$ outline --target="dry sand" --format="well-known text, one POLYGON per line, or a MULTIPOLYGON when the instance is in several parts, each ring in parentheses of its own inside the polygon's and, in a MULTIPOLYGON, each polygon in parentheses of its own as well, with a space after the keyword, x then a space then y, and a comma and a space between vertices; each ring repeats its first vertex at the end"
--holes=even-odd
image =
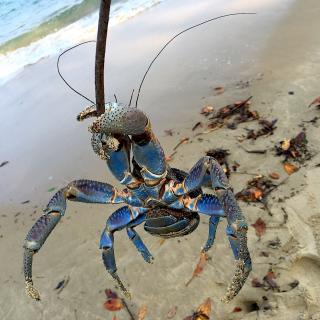
MULTIPOLYGON (((202 1, 195 5, 190 1, 165 2, 146 13, 111 30, 109 40, 107 78, 109 99, 116 92, 118 99, 126 102, 133 86, 137 86, 146 64, 169 36, 189 25, 221 13, 242 10, 259 10, 259 17, 239 17, 213 24, 188 34, 169 49, 152 71, 144 88, 140 105, 150 116, 160 140, 168 154, 181 137, 190 137, 190 142, 180 147, 171 164, 187 171, 209 148, 221 147, 231 150, 230 160, 240 162, 242 171, 265 174, 275 171, 281 174, 281 181, 287 177, 279 157, 274 157, 273 145, 284 138, 291 138, 299 132, 301 122, 318 116, 320 111, 306 107, 319 93, 320 55, 319 19, 320 5, 317 0, 297 1, 289 6, 264 1, 255 6, 252 2, 236 1, 230 6, 216 1, 216 8, 211 9, 212 1, 202 1), (259 139, 253 143, 242 142, 247 149, 269 149, 266 155, 247 154, 240 146, 237 137, 246 132, 244 128, 254 128, 256 123, 242 124, 236 130, 222 129, 196 138, 191 129, 196 122, 203 119, 199 114, 200 107, 208 103, 218 107, 249 96, 254 96, 252 107, 267 119, 279 119, 273 136, 259 139), (225 85, 225 94, 214 96, 212 88, 225 85), (248 87, 240 89, 236 85, 239 80, 250 82, 248 87), (174 128, 173 137, 165 136, 162 130, 174 128)), ((86 124, 75 122, 75 116, 85 105, 81 99, 69 92, 57 76, 54 68, 55 58, 48 58, 30 67, 0 89, 2 119, 0 131, 1 161, 10 160, 9 164, 1 168, 0 264, 0 319, 51 319, 112 319, 113 314, 103 309, 104 290, 114 285, 104 269, 98 248, 99 236, 107 218, 116 207, 70 203, 66 215, 34 260, 34 280, 42 295, 42 301, 37 303, 25 297, 22 271, 22 245, 24 237, 52 194, 48 189, 52 187, 60 188, 75 178, 89 178, 117 184, 105 169, 105 165, 90 149, 86 124), (59 295, 52 289, 67 275, 71 281, 59 295)), ((241 204, 250 226, 260 216, 267 224, 266 234, 259 240, 253 228, 249 228, 248 240, 253 262, 253 270, 244 288, 229 305, 219 302, 233 273, 234 264, 224 232, 225 222, 220 224, 214 247, 210 251, 211 258, 201 275, 185 287, 198 259, 199 251, 207 236, 207 218, 203 219, 196 231, 187 237, 165 241, 161 246, 159 240, 145 233, 142 227, 136 228, 155 257, 154 265, 146 265, 122 231, 116 235, 116 257, 120 276, 130 287, 133 298, 128 304, 134 314, 143 305, 147 305, 147 319, 166 319, 167 312, 174 306, 178 306, 175 319, 183 319, 209 296, 213 304, 212 319, 320 319, 320 238, 319 187, 320 183, 318 125, 306 124, 309 147, 314 156, 268 198, 272 217, 259 206, 241 204), (250 286, 253 278, 262 279, 271 267, 281 290, 287 290, 289 283, 298 280, 299 286, 284 293, 250 286), (235 306, 242 308, 242 312, 232 313, 235 306), (283 207, 289 218, 285 224, 283 207), (275 239, 279 246, 269 246, 275 239), (268 256, 261 256, 263 250, 268 256)), ((93 97, 93 48, 83 47, 64 60, 63 70, 73 84, 93 97)), ((231 182, 237 192, 251 176, 232 174, 231 182)), ((123 309, 115 315, 119 320, 130 319, 123 309)))

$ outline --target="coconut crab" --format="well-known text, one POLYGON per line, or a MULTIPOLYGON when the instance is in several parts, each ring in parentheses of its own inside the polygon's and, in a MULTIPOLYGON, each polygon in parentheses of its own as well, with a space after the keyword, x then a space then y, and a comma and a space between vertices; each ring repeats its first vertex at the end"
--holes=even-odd
MULTIPOLYGON (((236 296, 244 284, 251 270, 251 260, 247 245, 247 223, 236 201, 231 187, 223 170, 214 158, 207 156, 201 158, 187 173, 169 166, 165 159, 164 151, 152 130, 149 118, 141 110, 113 102, 106 104, 105 113, 96 119, 89 127, 92 137, 91 143, 94 151, 101 159, 105 160, 110 171, 125 188, 121 191, 107 183, 88 180, 75 180, 57 192, 49 202, 42 215, 34 224, 27 235, 24 246, 24 272, 27 296, 40 300, 39 292, 33 287, 32 272, 33 255, 39 250, 65 213, 67 200, 90 203, 117 204, 122 202, 126 205, 113 212, 108 218, 100 240, 103 262, 106 269, 126 296, 131 296, 118 275, 114 253, 114 233, 125 228, 129 238, 147 263, 152 263, 153 257, 134 228, 138 225, 144 223, 144 229, 152 235, 164 238, 183 236, 194 231, 199 223, 199 214, 209 216, 209 236, 201 252, 206 252, 213 246, 217 226, 221 218, 227 218, 227 225, 226 231, 236 263, 236 270, 223 301, 228 302, 236 296), (203 186, 209 186, 213 189, 213 194, 207 194, 202 191, 203 186)), ((79 121, 96 115, 95 106, 90 106, 78 115, 79 121)))

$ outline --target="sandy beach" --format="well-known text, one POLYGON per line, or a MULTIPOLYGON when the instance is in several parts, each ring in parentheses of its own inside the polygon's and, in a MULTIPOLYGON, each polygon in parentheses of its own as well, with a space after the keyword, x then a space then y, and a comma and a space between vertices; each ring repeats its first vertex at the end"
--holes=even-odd
MULTIPOLYGON (((142 89, 139 107, 149 115, 155 131, 168 156, 182 138, 190 139, 179 147, 169 165, 187 171, 211 148, 229 149, 229 163, 239 162, 239 173, 231 173, 230 181, 236 193, 254 176, 277 172, 281 178, 273 182, 282 184, 268 196, 268 212, 260 203, 252 204, 239 201, 249 225, 248 244, 253 262, 253 270, 239 295, 227 305, 220 301, 234 272, 234 263, 225 232, 225 220, 219 225, 214 246, 209 252, 210 259, 201 274, 186 287, 198 260, 200 250, 207 238, 208 218, 202 217, 198 229, 190 235, 162 242, 146 233, 141 225, 136 229, 155 258, 153 265, 146 264, 128 239, 125 230, 116 234, 116 256, 119 275, 128 286, 133 297, 128 306, 135 316, 143 305, 147 306, 146 320, 167 319, 168 311, 177 305, 177 311, 173 319, 184 319, 209 297, 212 301, 211 320, 320 319, 320 187, 319 124, 310 120, 320 116, 317 107, 308 105, 319 95, 320 53, 319 20, 320 4, 317 0, 295 1, 214 1, 168 0, 140 15, 109 29, 106 74, 107 100, 113 100, 114 93, 124 103, 128 102, 133 88, 137 88, 147 66, 162 45, 172 36, 183 29, 212 17, 233 12, 258 12, 254 15, 226 18, 188 32, 170 45, 152 68, 142 89), (241 124, 234 130, 224 128, 199 135, 205 128, 192 129, 196 122, 208 122, 199 112, 204 105, 211 105, 216 109, 253 95, 250 108, 257 111, 261 118, 278 121, 273 135, 251 140, 241 139, 249 129, 258 129, 257 120, 241 124), (277 142, 295 137, 305 127, 311 159, 304 162, 294 174, 288 176, 283 167, 282 158, 275 155, 274 147, 277 142), (278 288, 253 287, 253 280, 262 280, 271 269, 278 288), (260 217, 266 224, 265 234, 259 238, 252 226, 260 217), (214 88, 222 85, 224 92, 216 96, 214 88), (249 153, 244 150, 267 150, 264 154, 249 153), (165 130, 172 130, 172 135, 165 134, 165 130)), ((55 66, 57 57, 48 57, 27 68, 0 88, 1 123, 0 128, 0 162, 10 161, 0 169, 0 319, 82 320, 87 319, 131 319, 125 309, 115 313, 103 309, 106 287, 117 291, 103 265, 98 247, 101 232, 107 218, 118 206, 69 203, 66 215, 34 259, 34 281, 42 296, 40 303, 25 297, 22 267, 23 241, 28 231, 56 190, 75 179, 89 179, 103 181, 120 186, 107 170, 105 163, 94 154, 90 145, 89 121, 78 123, 75 117, 88 103, 70 91, 59 78, 55 66), (54 289, 59 282, 67 277, 71 280, 59 295, 54 289)), ((94 98, 94 44, 88 44, 66 55, 61 64, 62 73, 74 87, 90 97, 94 98)))

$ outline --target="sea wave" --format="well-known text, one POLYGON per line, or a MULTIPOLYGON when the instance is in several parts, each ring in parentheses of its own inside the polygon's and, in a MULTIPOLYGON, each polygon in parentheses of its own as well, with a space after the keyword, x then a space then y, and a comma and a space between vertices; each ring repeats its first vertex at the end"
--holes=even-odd
MULTIPOLYGON (((69 47, 77 43, 91 39, 95 39, 96 35, 98 16, 97 5, 99 1, 93 0, 84 0, 81 4, 77 4, 63 12, 61 12, 48 21, 41 24, 35 28, 11 40, 0 46, 0 86, 23 70, 25 66, 33 64, 44 58, 55 55, 69 47)), ((109 25, 113 26, 127 20, 166 0, 136 0, 124 1, 119 0, 114 2, 111 7, 109 25)))

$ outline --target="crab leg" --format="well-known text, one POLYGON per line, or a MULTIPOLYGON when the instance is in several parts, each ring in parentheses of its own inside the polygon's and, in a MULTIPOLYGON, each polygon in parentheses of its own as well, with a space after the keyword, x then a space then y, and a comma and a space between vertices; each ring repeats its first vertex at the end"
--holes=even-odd
POLYGON ((75 201, 91 203, 119 203, 124 201, 119 192, 109 184, 90 180, 77 180, 72 182, 67 186, 56 193, 49 202, 42 216, 37 220, 28 233, 25 240, 24 249, 24 273, 26 284, 26 291, 27 295, 36 300, 40 300, 40 293, 33 287, 32 272, 33 255, 38 252, 60 220, 65 213, 66 207, 66 199, 75 201))
MULTIPOLYGON (((122 229, 126 227, 130 227, 134 222, 138 223, 142 223, 144 220, 144 213, 148 210, 141 208, 135 208, 127 206, 124 206, 115 211, 107 220, 105 229, 103 230, 100 241, 100 249, 102 249, 102 258, 106 269, 116 282, 125 296, 129 298, 132 297, 122 282, 117 273, 117 268, 115 260, 114 251, 114 232, 122 229)), ((143 246, 138 249, 148 252, 150 256, 149 250, 145 251, 146 247, 142 244, 143 246)), ((135 244, 141 246, 142 241, 137 240, 135 244)))
POLYGON ((202 252, 206 252, 211 248, 213 244, 215 239, 216 231, 220 218, 219 216, 211 216, 209 220, 209 233, 207 241, 205 245, 202 249, 202 252))
MULTIPOLYGON (((246 235, 248 227, 240 208, 237 203, 226 176, 221 167, 214 158, 207 156, 202 158, 193 166, 188 175, 181 183, 176 183, 173 187, 174 194, 179 195, 185 195, 207 183, 209 176, 211 180, 211 187, 216 191, 216 196, 203 194, 193 199, 189 199, 187 195, 184 198, 184 205, 188 208, 206 214, 211 214, 215 216, 226 216, 228 223, 227 234, 229 238, 230 244, 236 260, 236 270, 223 301, 228 302, 236 296, 244 284, 251 270, 251 260, 247 245, 247 239, 246 235), (219 206, 222 210, 224 214, 218 212, 219 206)), ((215 233, 216 224, 213 221, 209 228, 209 236, 207 245, 214 241, 210 240, 215 233)))
POLYGON ((139 251, 143 258, 146 262, 151 263, 154 259, 148 249, 143 242, 138 234, 134 229, 134 227, 144 222, 145 220, 145 215, 140 215, 140 216, 127 226, 127 233, 129 238, 133 243, 138 251, 139 251))
POLYGON ((227 302, 231 301, 238 293, 242 288, 252 269, 251 259, 247 245, 247 234, 248 226, 242 213, 240 207, 239 207, 232 191, 229 189, 227 190, 222 190, 218 191, 218 196, 225 211, 228 223, 228 226, 226 231, 229 238, 229 241, 236 260, 236 268, 235 273, 227 290, 227 292, 221 301, 227 302))

